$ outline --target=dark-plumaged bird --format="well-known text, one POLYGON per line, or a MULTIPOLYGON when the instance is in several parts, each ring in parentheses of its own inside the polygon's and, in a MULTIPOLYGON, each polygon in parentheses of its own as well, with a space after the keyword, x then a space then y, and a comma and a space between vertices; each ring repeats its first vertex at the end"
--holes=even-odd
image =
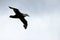
POLYGON ((23 25, 26 30, 28 24, 25 18, 23 17, 30 16, 28 14, 24 14, 20 12, 17 8, 14 8, 9 6, 10 9, 14 9, 13 10, 15 13, 15 15, 10 15, 10 18, 18 18, 22 21, 24 25, 23 25))

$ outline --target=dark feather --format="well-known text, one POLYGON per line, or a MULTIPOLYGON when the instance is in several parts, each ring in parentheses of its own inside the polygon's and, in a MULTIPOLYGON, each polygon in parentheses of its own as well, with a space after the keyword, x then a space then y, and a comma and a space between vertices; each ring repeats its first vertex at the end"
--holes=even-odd
POLYGON ((9 7, 10 9, 14 9, 13 10, 16 14, 17 15, 12 15, 9 17, 14 18, 19 18, 22 22, 24 25, 23 25, 26 30, 27 26, 27 22, 24 17, 23 15, 17 8, 9 7))

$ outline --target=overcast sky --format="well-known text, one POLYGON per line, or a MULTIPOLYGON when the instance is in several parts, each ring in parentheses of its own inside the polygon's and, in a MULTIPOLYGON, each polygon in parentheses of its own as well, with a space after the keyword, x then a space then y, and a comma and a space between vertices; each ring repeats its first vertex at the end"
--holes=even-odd
POLYGON ((60 0, 0 0, 0 40, 60 40, 60 0), (26 17, 26 19, 28 22, 28 26, 26 30, 24 29, 23 24, 19 19, 15 19, 9 18, 10 15, 14 15, 15 13, 14 14, 13 10, 9 9, 8 6, 11 6, 19 9, 22 13, 26 13, 29 14, 30 17, 26 17))

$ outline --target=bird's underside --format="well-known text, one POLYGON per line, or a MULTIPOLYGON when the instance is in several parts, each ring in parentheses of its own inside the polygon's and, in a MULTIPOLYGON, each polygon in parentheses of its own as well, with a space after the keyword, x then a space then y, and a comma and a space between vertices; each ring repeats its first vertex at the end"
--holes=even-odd
POLYGON ((18 9, 11 7, 8 8, 12 9, 13 9, 13 11, 17 14, 15 15, 11 15, 10 18, 17 18, 21 20, 24 25, 23 25, 26 30, 27 27, 27 22, 24 17, 23 15, 25 15, 20 12, 19 11, 18 9))

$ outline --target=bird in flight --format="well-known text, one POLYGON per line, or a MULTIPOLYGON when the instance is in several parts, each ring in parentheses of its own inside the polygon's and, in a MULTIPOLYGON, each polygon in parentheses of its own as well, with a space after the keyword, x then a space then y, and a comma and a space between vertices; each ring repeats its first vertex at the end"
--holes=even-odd
POLYGON ((21 20, 24 25, 23 25, 26 30, 28 24, 25 18, 26 16, 30 16, 28 14, 24 14, 20 12, 17 8, 14 8, 9 6, 10 9, 14 9, 13 10, 15 13, 15 15, 10 15, 10 18, 17 18, 21 20))

